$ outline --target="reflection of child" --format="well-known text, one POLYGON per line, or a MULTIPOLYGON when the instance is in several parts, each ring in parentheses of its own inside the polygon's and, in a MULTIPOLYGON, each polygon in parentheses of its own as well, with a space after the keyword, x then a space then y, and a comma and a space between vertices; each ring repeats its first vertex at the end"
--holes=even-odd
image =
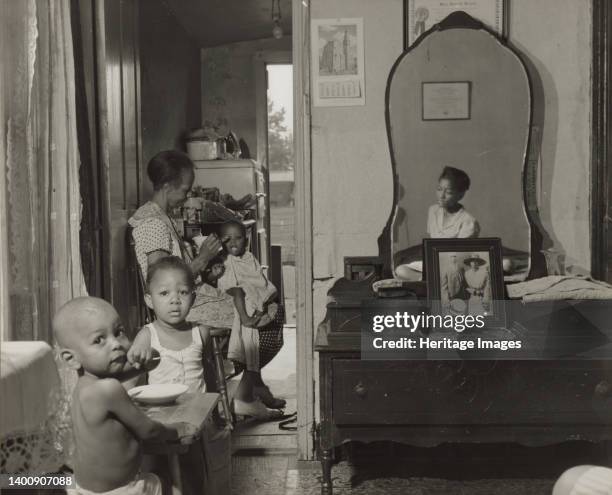
POLYGON ((470 179, 464 171, 456 168, 446 166, 440 176, 436 193, 438 199, 437 204, 431 206, 428 212, 427 231, 431 238, 465 238, 478 237, 480 230, 478 222, 459 202, 464 196, 470 185, 470 179))
POLYGON ((71 410, 76 449, 75 471, 78 493, 149 494, 161 494, 161 484, 157 476, 151 473, 140 475, 141 452, 140 441, 154 439, 158 441, 175 438, 178 433, 150 419, 134 405, 118 379, 125 379, 130 368, 126 354, 131 344, 125 334, 118 314, 110 304, 98 298, 82 297, 70 301, 59 310, 53 321, 53 327, 56 339, 61 347, 61 358, 72 368, 78 372, 79 378, 73 394, 71 410))
POLYGON ((151 347, 160 353, 160 362, 158 367, 149 373, 149 383, 182 383, 188 386, 191 391, 205 391, 204 372, 204 351, 209 339, 209 327, 193 325, 185 320, 194 300, 194 279, 190 269, 179 257, 165 257, 148 268, 145 302, 155 312, 156 320, 143 328, 138 334, 129 355, 129 360, 138 363, 148 359, 151 347))

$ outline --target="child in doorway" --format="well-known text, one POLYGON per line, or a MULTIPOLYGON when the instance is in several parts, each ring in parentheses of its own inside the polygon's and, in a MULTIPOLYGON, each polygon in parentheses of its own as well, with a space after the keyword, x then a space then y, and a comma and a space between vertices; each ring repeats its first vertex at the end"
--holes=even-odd
POLYGON ((239 221, 228 221, 222 226, 221 237, 226 253, 225 270, 218 282, 220 288, 232 296, 235 308, 235 313, 229 345, 228 358, 234 361, 237 370, 245 370, 234 398, 235 411, 237 415, 250 416, 260 419, 267 419, 280 416, 276 410, 287 405, 283 399, 275 398, 262 379, 260 371, 278 352, 283 344, 283 317, 282 309, 276 302, 277 290, 265 275, 261 266, 252 253, 247 251, 246 227, 239 221))
POLYGON ((162 259, 149 267, 146 283, 145 304, 155 312, 156 320, 142 328, 138 334, 127 358, 137 366, 149 360, 152 348, 160 353, 160 366, 149 372, 149 384, 172 383, 183 383, 189 387, 189 392, 202 392, 206 390, 204 375, 205 350, 209 340, 209 328, 202 325, 195 325, 185 320, 195 299, 195 284, 193 275, 190 269, 180 258, 171 256, 162 259))
POLYGON ((464 196, 470 186, 470 178, 462 169, 446 166, 439 177, 436 193, 438 198, 437 203, 431 206, 428 211, 427 232, 431 238, 468 238, 479 237, 480 227, 474 216, 467 212, 459 202, 464 196))
POLYGON ((153 473, 139 474, 142 456, 140 442, 146 440, 162 441, 177 438, 177 432, 148 418, 132 401, 119 381, 137 373, 127 361, 127 353, 130 345, 116 310, 104 300, 90 297, 82 297, 71 300, 60 309, 54 318, 52 325, 60 350, 61 358, 80 375, 72 397, 71 412, 76 449, 75 463, 74 467, 77 486, 76 493, 88 495, 93 493, 122 494, 162 494, 160 479, 153 473))

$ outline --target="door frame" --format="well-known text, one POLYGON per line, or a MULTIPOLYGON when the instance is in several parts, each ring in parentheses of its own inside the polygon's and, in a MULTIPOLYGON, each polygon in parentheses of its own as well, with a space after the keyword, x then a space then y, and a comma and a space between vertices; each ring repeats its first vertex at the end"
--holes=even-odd
POLYGON ((292 0, 292 11, 294 118, 295 202, 296 214, 296 309, 297 353, 297 426, 298 460, 315 460, 315 376, 313 294, 313 244, 311 157, 310 77, 310 0, 292 0))
POLYGON ((267 64, 293 64, 293 97, 294 111, 293 133, 295 193, 296 277, 296 362, 297 380, 296 384, 297 404, 297 438, 298 460, 313 460, 315 456, 314 424, 315 420, 314 383, 314 358, 313 345, 314 339, 312 277, 312 226, 310 150, 310 118, 308 101, 309 81, 309 51, 306 47, 309 21, 308 9, 301 0, 292 0, 292 30, 293 52, 285 51, 259 51, 254 56, 256 91, 257 162, 267 164, 267 144, 268 132, 267 109, 267 64))

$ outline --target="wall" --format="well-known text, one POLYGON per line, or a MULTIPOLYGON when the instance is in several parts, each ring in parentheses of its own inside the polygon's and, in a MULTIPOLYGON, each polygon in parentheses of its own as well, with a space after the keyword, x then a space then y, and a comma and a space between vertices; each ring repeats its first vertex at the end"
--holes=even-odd
MULTIPOLYGON (((359 107, 312 107, 312 148, 315 322, 319 322, 324 313, 325 295, 330 283, 326 278, 341 276, 343 256, 372 255, 378 253, 377 240, 391 212, 392 180, 384 118, 384 96, 387 77, 392 64, 402 51, 402 0, 386 0, 384 10, 379 3, 366 0, 311 0, 311 18, 363 17, 365 38, 366 105, 359 107)), ((567 262, 582 270, 590 268, 589 212, 591 8, 589 0, 511 0, 509 33, 512 44, 523 53, 534 80, 535 123, 542 135, 540 208, 542 222, 553 245, 567 253, 567 262)))
POLYGON ((511 41, 524 56, 531 74, 534 94, 534 124, 540 127, 542 135, 540 208, 541 219, 549 237, 548 243, 567 254, 566 265, 578 271, 590 271, 590 197, 591 77, 591 63, 592 9, 590 0, 515 0, 510 3, 511 41))
MULTIPOLYGON (((161 0, 148 0, 140 3, 140 45, 142 148, 142 165, 145 169, 149 159, 161 150, 176 148, 184 149, 183 135, 186 130, 200 126, 200 49, 166 8, 161 0)), ((145 173, 143 175, 143 197, 148 198, 151 193, 151 187, 145 173)))
POLYGON ((312 159, 313 228, 314 322, 318 323, 324 315, 326 293, 331 281, 324 279, 343 275, 343 256, 374 255, 378 253, 377 240, 392 210, 393 186, 385 123, 384 106, 386 82, 390 69, 403 49, 402 0, 385 0, 383 9, 380 3, 367 0, 311 0, 311 18, 363 17, 365 45, 365 105, 352 107, 313 107, 311 115, 312 133, 311 139, 312 159))
POLYGON ((254 58, 257 52, 272 51, 291 51, 291 36, 285 36, 279 40, 273 39, 267 39, 235 43, 201 50, 201 65, 202 121, 210 121, 215 123, 220 119, 226 119, 229 126, 238 136, 246 141, 252 158, 257 157, 256 110, 256 83, 254 65, 254 58))

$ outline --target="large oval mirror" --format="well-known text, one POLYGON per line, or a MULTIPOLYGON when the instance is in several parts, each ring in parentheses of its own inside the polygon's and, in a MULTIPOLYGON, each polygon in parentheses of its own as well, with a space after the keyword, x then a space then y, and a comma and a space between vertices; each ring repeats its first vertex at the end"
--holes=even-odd
POLYGON ((420 258, 422 239, 426 237, 450 238, 463 237, 501 237, 505 256, 513 257, 514 279, 525 278, 529 270, 530 226, 524 207, 523 180, 531 116, 531 96, 528 75, 518 55, 488 30, 456 27, 445 29, 439 27, 424 36, 398 60, 390 76, 387 94, 387 120, 390 144, 395 174, 395 208, 391 224, 391 258, 395 274, 398 267, 420 258))

